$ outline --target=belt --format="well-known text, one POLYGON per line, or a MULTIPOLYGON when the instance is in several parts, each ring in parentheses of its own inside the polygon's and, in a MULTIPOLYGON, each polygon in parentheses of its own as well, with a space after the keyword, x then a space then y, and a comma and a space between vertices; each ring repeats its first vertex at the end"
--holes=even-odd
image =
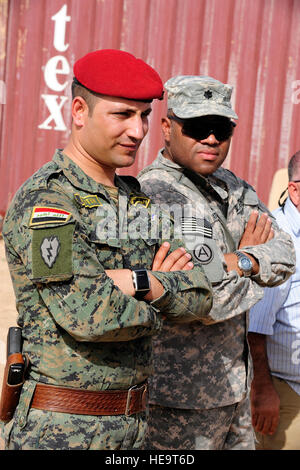
POLYGON ((75 389, 37 383, 31 404, 31 408, 64 413, 88 415, 130 415, 141 412, 146 410, 147 398, 147 383, 136 385, 127 390, 118 390, 94 391, 75 389))

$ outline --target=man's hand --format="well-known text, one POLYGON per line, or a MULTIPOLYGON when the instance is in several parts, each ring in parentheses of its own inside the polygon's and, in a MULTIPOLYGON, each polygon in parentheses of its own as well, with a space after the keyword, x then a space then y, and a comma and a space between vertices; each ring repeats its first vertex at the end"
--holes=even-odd
MULTIPOLYGON (((191 255, 182 247, 175 250, 168 255, 167 254, 170 248, 170 243, 164 242, 157 252, 154 258, 152 266, 152 271, 161 271, 166 272, 182 270, 191 270, 194 266, 191 261, 191 255)), ((164 293, 164 289, 161 283, 152 275, 150 270, 149 274, 151 285, 151 291, 145 296, 145 300, 150 301, 154 300, 158 298, 164 293)))
POLYGON ((249 331, 248 336, 248 340, 253 363, 254 378, 252 380, 250 396, 251 400, 252 424, 255 431, 266 435, 275 433, 279 420, 280 400, 274 386, 270 372, 266 347, 266 335, 249 331))
POLYGON ((177 249, 172 252, 167 256, 167 254, 170 248, 170 244, 168 242, 164 242, 157 252, 154 258, 152 267, 152 271, 162 271, 164 272, 182 270, 191 270, 194 266, 191 261, 191 255, 182 247, 177 249))
POLYGON ((251 395, 252 424, 255 431, 265 435, 271 435, 275 433, 279 421, 280 403, 279 397, 272 383, 260 385, 258 385, 255 380, 252 382, 251 395))
MULTIPOLYGON (((183 270, 191 270, 194 266, 191 261, 191 256, 183 247, 175 250, 168 255, 167 254, 170 248, 170 243, 164 242, 157 252, 153 260, 152 271, 161 271, 165 272, 183 270)), ((106 270, 106 273, 121 290, 125 294, 134 296, 135 292, 132 280, 132 273, 130 269, 120 269, 116 270, 106 270)), ((145 300, 150 301, 154 300, 162 295, 164 291, 162 284, 148 271, 149 277, 150 277, 151 289, 149 293, 145 296, 145 300)))
POLYGON ((240 241, 239 248, 240 249, 245 246, 251 246, 263 244, 270 240, 274 237, 274 231, 272 228, 272 222, 267 213, 265 213, 260 216, 259 220, 257 220, 259 215, 257 211, 253 211, 250 215, 249 219, 244 232, 240 241))
MULTIPOLYGON (((240 241, 238 249, 242 251, 242 247, 247 246, 251 246, 263 244, 270 240, 274 237, 274 231, 272 228, 272 222, 267 213, 265 213, 260 216, 259 220, 257 220, 259 215, 258 211, 253 211, 250 215, 249 219, 243 234, 240 241)), ((243 275, 242 271, 238 267, 238 257, 233 253, 229 253, 224 255, 225 261, 227 265, 227 272, 234 270, 241 276, 243 275)), ((252 274, 258 274, 259 270, 259 265, 257 261, 254 257, 247 253, 244 253, 249 257, 250 257, 253 265, 252 274)))

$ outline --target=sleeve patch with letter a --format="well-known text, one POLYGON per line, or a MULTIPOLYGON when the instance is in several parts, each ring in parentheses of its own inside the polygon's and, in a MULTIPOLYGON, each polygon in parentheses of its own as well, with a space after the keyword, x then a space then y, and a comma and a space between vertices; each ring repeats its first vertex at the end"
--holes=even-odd
POLYGON ((214 256, 213 252, 211 248, 208 244, 207 244, 204 243, 197 246, 194 251, 194 255, 202 264, 206 264, 210 263, 214 256))

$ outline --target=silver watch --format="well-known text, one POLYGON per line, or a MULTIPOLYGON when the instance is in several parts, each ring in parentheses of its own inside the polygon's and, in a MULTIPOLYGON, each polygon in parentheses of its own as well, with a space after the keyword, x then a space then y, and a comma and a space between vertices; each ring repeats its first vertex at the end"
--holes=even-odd
POLYGON ((251 260, 247 255, 240 251, 235 251, 234 253, 237 255, 238 259, 238 266, 241 271, 242 271, 244 276, 247 277, 251 276, 253 267, 253 264, 251 260))

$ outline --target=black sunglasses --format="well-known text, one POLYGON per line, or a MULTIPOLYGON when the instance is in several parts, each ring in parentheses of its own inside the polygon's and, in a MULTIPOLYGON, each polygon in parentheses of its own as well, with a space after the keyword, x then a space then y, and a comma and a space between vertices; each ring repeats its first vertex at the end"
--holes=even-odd
POLYGON ((224 141, 231 137, 236 123, 229 119, 220 117, 219 119, 217 118, 210 119, 205 116, 198 118, 184 119, 171 115, 166 116, 172 120, 176 121, 183 124, 182 132, 189 137, 193 138, 197 140, 203 140, 208 138, 212 133, 218 141, 224 141))

